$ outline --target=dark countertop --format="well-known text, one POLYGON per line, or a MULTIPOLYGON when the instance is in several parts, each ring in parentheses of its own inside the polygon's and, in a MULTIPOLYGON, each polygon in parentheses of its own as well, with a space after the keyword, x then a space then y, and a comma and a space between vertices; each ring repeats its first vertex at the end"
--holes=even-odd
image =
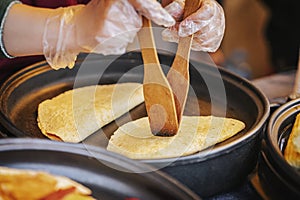
POLYGON ((272 75, 252 80, 251 82, 265 94, 268 98, 270 102, 271 103, 282 102, 280 101, 287 97, 291 94, 293 90, 296 71, 294 69, 293 71, 289 71, 272 75))

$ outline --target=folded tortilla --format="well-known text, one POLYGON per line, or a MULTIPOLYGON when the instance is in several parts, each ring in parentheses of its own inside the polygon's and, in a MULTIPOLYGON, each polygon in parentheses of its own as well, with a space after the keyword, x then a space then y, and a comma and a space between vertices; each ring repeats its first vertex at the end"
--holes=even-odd
POLYGON ((241 121, 235 119, 210 116, 183 116, 181 124, 178 132, 175 136, 169 137, 154 136, 151 132, 148 118, 146 117, 125 124, 117 129, 110 139, 107 148, 107 150, 118 153, 133 159, 152 159, 169 158, 189 155, 200 151, 223 141, 233 136, 245 128, 245 124, 241 121))
POLYGON ((72 199, 76 199, 89 200, 94 199, 91 195, 92 193, 90 189, 84 186, 79 183, 68 178, 63 176, 59 176, 48 173, 47 172, 21 169, 17 169, 5 167, 0 167, 0 199, 9 199, 22 200, 26 199, 35 200, 45 199, 49 200, 53 199, 59 199, 63 200, 72 199))
POLYGON ((288 163, 294 167, 299 168, 300 170, 300 114, 297 114, 296 119, 291 132, 288 140, 287 145, 284 151, 284 156, 288 163))
POLYGON ((142 84, 138 83, 119 83, 121 84, 101 85, 96 85, 88 86, 67 91, 51 99, 46 100, 40 103, 38 109, 38 125, 42 133, 51 139, 56 140, 61 140, 67 142, 80 142, 93 133, 101 128, 124 114, 144 101, 143 94, 142 84))

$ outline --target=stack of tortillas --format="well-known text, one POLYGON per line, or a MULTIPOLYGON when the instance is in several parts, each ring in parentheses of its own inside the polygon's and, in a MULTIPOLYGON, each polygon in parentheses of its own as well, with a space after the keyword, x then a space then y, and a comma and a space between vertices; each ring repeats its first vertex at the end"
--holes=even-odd
POLYGON ((292 131, 289 137, 287 145, 284 151, 284 156, 288 163, 293 166, 300 169, 300 114, 297 114, 295 122, 293 126, 292 131))
POLYGON ((138 83, 118 83, 120 84, 102 85, 96 85, 88 86, 67 91, 51 99, 46 100, 40 103, 38 109, 38 125, 43 134, 51 139, 60 140, 67 142, 79 142, 81 141, 101 128, 124 114, 144 101, 143 94, 142 84, 138 83))
POLYGON ((88 188, 81 184, 66 177, 54 175, 47 172, 31 170, 23 169, 17 169, 5 167, 0 167, 0 199, 7 200, 7 199, 22 200, 26 199, 30 200, 47 199, 73 199, 90 200, 94 199, 91 195, 92 191, 88 188))
POLYGON ((174 137, 166 137, 154 136, 151 132, 148 119, 145 117, 128 123, 120 127, 114 134, 109 141, 107 149, 114 152, 118 153, 133 159, 152 159, 178 157, 193 154, 213 145, 223 141, 231 137, 245 128, 245 124, 239 120, 228 118, 209 116, 183 116, 179 131, 174 137))

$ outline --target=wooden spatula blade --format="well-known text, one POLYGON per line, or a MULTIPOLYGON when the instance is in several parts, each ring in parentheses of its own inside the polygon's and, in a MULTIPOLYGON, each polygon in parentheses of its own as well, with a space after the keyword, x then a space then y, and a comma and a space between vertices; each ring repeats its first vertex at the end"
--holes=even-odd
POLYGON ((165 136, 172 136, 176 134, 178 130, 178 121, 176 117, 175 103, 173 99, 173 94, 169 87, 164 86, 159 83, 145 83, 143 87, 144 93, 145 103, 150 125, 151 130, 154 135, 165 136))

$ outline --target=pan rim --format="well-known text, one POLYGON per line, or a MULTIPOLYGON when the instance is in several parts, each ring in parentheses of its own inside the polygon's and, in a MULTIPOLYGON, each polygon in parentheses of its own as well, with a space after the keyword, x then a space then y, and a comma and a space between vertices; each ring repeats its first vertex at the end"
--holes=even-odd
POLYGON ((262 150, 270 152, 267 157, 271 157, 272 160, 275 161, 280 168, 285 169, 286 172, 292 177, 296 179, 300 180, 300 173, 285 160, 283 153, 280 149, 278 144, 279 136, 283 133, 279 133, 279 126, 288 118, 295 115, 300 112, 300 99, 295 99, 288 102, 281 106, 276 110, 274 112, 270 118, 265 137, 264 141, 269 145, 262 150))
MULTIPOLYGON (((139 176, 143 176, 151 181, 155 182, 159 182, 164 184, 166 188, 177 188, 182 196, 188 197, 195 200, 200 200, 201 198, 190 189, 166 173, 156 169, 155 167, 139 162, 137 162, 119 154, 105 150, 104 148, 97 148, 93 147, 86 149, 85 145, 81 144, 67 143, 60 142, 36 138, 6 138, 0 140, 0 153, 3 153, 17 151, 34 151, 38 152, 42 151, 46 153, 50 151, 50 152, 61 153, 66 153, 72 155, 77 155, 83 157, 96 159, 100 161, 109 163, 119 168, 128 170, 129 173, 139 174, 139 176), (151 176, 147 173, 142 172, 146 170, 151 171, 151 176)), ((6 165, 5 163, 1 163, 0 166, 6 165)))

